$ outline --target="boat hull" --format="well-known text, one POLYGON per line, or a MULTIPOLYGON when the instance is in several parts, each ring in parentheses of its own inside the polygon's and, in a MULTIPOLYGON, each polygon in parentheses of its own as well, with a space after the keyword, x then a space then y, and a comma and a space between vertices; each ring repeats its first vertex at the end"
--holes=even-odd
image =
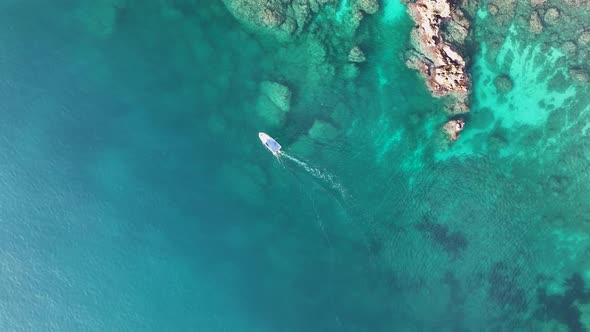
POLYGON ((266 133, 260 132, 259 134, 259 138, 265 147, 275 155, 277 155, 280 151, 282 147, 278 142, 268 135, 266 133))

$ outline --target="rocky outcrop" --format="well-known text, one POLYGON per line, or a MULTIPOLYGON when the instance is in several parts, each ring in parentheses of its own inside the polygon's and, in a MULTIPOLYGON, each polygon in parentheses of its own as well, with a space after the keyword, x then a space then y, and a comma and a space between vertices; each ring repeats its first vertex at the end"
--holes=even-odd
POLYGON ((455 120, 451 120, 446 123, 443 127, 443 129, 448 136, 448 137, 451 141, 455 141, 459 138, 459 134, 463 129, 465 125, 464 121, 461 119, 457 119, 455 120))
POLYGON ((425 78, 428 87, 433 95, 437 97, 452 95, 456 98, 456 107, 450 108, 455 112, 465 111, 470 85, 470 80, 466 68, 466 62, 455 46, 445 39, 450 39, 461 44, 465 40, 469 27, 469 22, 457 7, 453 9, 449 0, 418 0, 407 4, 409 12, 416 24, 412 32, 412 37, 414 49, 406 54, 406 63, 409 67, 419 70, 425 78), (442 27, 444 23, 449 28, 443 32, 442 27))
MULTIPOLYGON (((411 33, 414 48, 406 53, 406 65, 421 72, 432 95, 436 97, 450 96, 453 101, 451 105, 447 106, 447 111, 452 114, 464 113, 469 111, 468 98, 471 83, 466 67, 466 62, 460 51, 463 47, 470 28, 470 23, 463 13, 457 6, 457 2, 449 0, 417 0, 407 4, 409 14, 415 22, 415 26, 411 33)), ((442 128, 452 143, 459 138, 459 132, 466 126, 462 119, 448 121, 442 128)))

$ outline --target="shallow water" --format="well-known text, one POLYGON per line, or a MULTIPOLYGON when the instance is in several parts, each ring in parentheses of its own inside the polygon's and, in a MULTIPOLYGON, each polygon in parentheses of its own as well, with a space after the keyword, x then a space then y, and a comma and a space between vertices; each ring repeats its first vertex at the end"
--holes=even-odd
MULTIPOLYGON (((0 94, 2 101, 0 181, 3 185, 0 236, 0 326, 2 330, 74 331, 85 330, 272 331, 393 331, 535 330, 560 324, 574 331, 582 330, 583 310, 574 305, 590 302, 586 284, 590 281, 588 220, 590 95, 588 88, 555 78, 561 74, 559 50, 540 51, 540 46, 508 38, 495 63, 487 63, 485 39, 473 50, 474 106, 461 139, 451 146, 445 144, 439 127, 447 120, 441 101, 431 98, 417 74, 406 68, 401 55, 406 48, 412 23, 399 2, 389 1, 379 13, 363 21, 357 40, 367 52, 368 61, 360 66, 354 79, 319 60, 338 55, 319 55, 314 40, 301 39, 286 45, 251 33, 235 21, 220 2, 163 1, 45 2, 4 1, 0 6, 0 94), (293 92, 291 108, 281 125, 269 123, 257 113, 258 85, 263 79, 284 82, 293 92), (292 161, 278 162, 258 141, 257 132, 266 131, 283 145, 284 151, 305 162, 325 176, 314 176, 292 161), (515 88, 505 96, 497 92, 492 81, 496 74, 509 71, 515 88), (317 119, 334 126, 334 136, 313 139, 307 133, 317 119)), ((322 28, 333 24, 328 14, 316 23, 322 28)), ((335 37, 334 45, 346 42, 335 37)))

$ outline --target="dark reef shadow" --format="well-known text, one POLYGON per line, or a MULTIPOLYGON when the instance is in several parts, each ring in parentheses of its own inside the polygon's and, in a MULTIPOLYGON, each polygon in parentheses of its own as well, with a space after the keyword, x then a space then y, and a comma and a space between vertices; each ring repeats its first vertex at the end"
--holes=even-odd
POLYGON ((586 290, 584 282, 580 274, 574 273, 566 282, 567 289, 563 295, 557 294, 548 294, 546 289, 538 289, 537 296, 539 303, 541 307, 535 313, 536 318, 543 320, 549 320, 553 319, 567 326, 569 331, 578 332, 587 331, 580 320, 581 316, 581 311, 577 308, 576 303, 586 303, 590 302, 590 290, 586 290))
POLYGON ((519 286, 518 281, 519 272, 518 269, 511 267, 507 264, 502 262, 498 262, 493 265, 488 275, 489 288, 488 289, 488 298, 493 302, 497 304, 502 308, 507 308, 514 312, 525 312, 528 308, 528 303, 525 290, 519 286))
POLYGON ((466 249, 468 245, 468 241, 464 234, 460 232, 450 232, 447 225, 439 224, 434 222, 426 215, 421 222, 415 225, 415 228, 419 231, 428 234, 432 241, 440 246, 454 259, 458 258, 462 251, 466 249))
POLYGON ((449 301, 448 308, 449 326, 450 330, 458 332, 469 331, 463 324, 464 316, 464 309, 463 309, 466 299, 466 294, 463 289, 461 282, 452 271, 447 271, 441 281, 449 287, 449 301))

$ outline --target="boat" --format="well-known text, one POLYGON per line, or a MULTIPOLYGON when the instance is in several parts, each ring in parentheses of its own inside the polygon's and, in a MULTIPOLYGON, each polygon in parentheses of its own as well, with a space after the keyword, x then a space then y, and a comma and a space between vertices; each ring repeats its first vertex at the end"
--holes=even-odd
POLYGON ((265 133, 261 132, 259 132, 259 138, 266 148, 274 154, 272 155, 278 156, 282 147, 281 146, 277 141, 265 133))

